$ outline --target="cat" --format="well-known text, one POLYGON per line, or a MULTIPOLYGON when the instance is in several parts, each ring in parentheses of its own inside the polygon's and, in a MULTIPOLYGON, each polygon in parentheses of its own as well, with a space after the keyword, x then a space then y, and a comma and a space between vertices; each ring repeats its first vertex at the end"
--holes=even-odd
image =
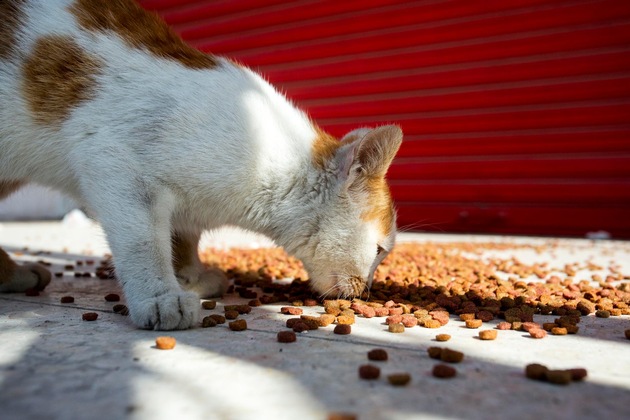
MULTIPOLYGON (((339 140, 326 133, 255 72, 226 58, 200 52, 184 43, 155 13, 147 12, 131 0, 0 0, 0 199, 28 181, 49 186, 71 195, 92 212, 104 230, 113 255, 116 274, 122 286, 133 322, 140 328, 166 330, 192 328, 198 323, 199 296, 218 296, 226 291, 227 279, 221 271, 204 268, 196 251, 201 232, 229 224, 264 234, 304 263, 315 292, 329 296, 355 297, 371 284, 374 270, 395 245, 396 216, 385 175, 403 140, 402 130, 396 125, 356 129, 339 140)), ((6 291, 45 286, 50 279, 38 268, 16 266, 3 252, 0 257, 0 277, 6 291)))

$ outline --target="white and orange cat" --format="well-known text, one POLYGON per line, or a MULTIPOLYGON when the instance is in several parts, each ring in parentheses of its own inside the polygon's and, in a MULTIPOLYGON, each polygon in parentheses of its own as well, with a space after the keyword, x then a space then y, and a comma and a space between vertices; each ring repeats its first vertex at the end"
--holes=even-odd
MULTIPOLYGON (((370 283, 375 269, 393 246, 396 232, 395 212, 384 176, 402 141, 402 131, 396 126, 354 130, 339 141, 319 129, 312 121, 254 72, 225 58, 205 54, 188 46, 154 14, 146 12, 131 0, 0 0, 0 199, 24 183, 33 182, 62 190, 81 202, 96 216, 106 233, 133 321, 138 327, 168 330, 194 327, 198 320, 199 296, 221 295, 226 288, 226 278, 220 271, 207 271, 198 259, 197 246, 201 231, 230 224, 266 235, 303 262, 316 292, 347 296, 359 295, 370 283)), ((0 291, 19 291, 31 287, 45 288, 50 278, 36 266, 17 266, 0 250, 0 291)))

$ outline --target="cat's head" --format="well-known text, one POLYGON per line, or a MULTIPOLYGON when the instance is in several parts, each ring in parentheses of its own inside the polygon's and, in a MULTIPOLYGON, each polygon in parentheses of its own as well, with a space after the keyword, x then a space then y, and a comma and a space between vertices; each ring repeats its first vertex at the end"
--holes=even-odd
POLYGON ((371 284, 375 269, 391 250, 395 242, 396 228, 396 216, 385 175, 401 144, 403 135, 399 126, 383 126, 375 129, 364 128, 352 131, 330 149, 324 148, 325 159, 320 170, 329 173, 328 198, 315 212, 317 219, 308 242, 308 252, 301 257, 310 278, 313 289, 322 295, 336 298, 357 296, 371 284))

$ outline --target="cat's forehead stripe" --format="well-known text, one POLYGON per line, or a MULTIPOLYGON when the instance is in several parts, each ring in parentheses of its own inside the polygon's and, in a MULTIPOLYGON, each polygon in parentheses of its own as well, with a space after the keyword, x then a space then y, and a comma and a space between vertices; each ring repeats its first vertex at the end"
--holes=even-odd
POLYGON ((391 195, 385 178, 374 178, 367 181, 368 201, 368 208, 363 212, 362 217, 364 221, 372 221, 377 223, 381 232, 385 236, 389 236, 393 227, 395 216, 391 195))
POLYGON ((110 0, 104 1, 82 0, 76 0, 70 10, 83 28, 90 31, 113 32, 117 34, 129 45, 133 48, 144 49, 159 57, 177 61, 187 67, 195 69, 208 69, 217 66, 217 61, 213 56, 203 53, 187 44, 153 12, 147 12, 133 0, 110 0))
POLYGON ((318 128, 316 128, 317 137, 315 139, 312 145, 312 159, 313 163, 317 168, 322 169, 325 167, 325 163, 334 156, 341 144, 337 139, 318 128))
POLYGON ((14 49, 15 39, 15 33, 19 27, 22 16, 22 12, 21 8, 25 0, 2 0, 0 4, 0 58, 8 58, 14 49))
POLYGON ((41 124, 55 125, 61 123, 69 116, 71 111, 82 102, 88 100, 92 97, 96 85, 95 76, 99 71, 99 61, 83 50, 72 38, 65 36, 47 36, 38 39, 23 64, 23 74, 22 91, 35 121, 41 124))

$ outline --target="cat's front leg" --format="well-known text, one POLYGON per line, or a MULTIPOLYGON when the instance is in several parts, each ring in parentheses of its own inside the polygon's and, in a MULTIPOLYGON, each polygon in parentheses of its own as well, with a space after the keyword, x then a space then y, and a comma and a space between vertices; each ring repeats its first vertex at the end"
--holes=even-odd
POLYGON ((170 219, 175 200, 168 190, 148 187, 142 183, 118 183, 115 189, 110 186, 96 189, 101 196, 89 196, 90 203, 96 211, 107 236, 113 256, 116 274, 122 285, 128 304, 131 318, 136 325, 142 328, 161 330, 184 329, 192 327, 197 324, 199 308, 199 297, 195 293, 182 290, 175 276, 172 265, 171 254, 170 219), (106 195, 102 192, 107 190, 110 194, 106 195))
POLYGON ((228 281, 224 272, 217 268, 207 268, 200 262, 198 251, 198 246, 200 234, 196 233, 191 233, 175 232, 172 236, 173 265, 176 273, 177 278, 182 287, 195 292, 202 298, 222 296, 227 289, 228 281))

